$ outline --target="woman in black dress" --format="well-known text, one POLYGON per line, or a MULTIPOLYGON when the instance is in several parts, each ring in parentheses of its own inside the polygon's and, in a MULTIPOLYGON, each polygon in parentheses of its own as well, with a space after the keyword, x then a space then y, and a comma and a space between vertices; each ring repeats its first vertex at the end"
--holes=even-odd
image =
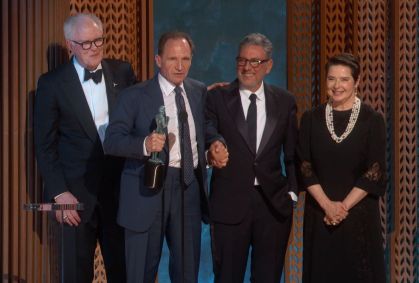
POLYGON ((303 184, 307 191, 304 220, 303 283, 345 283, 369 282, 374 283, 385 282, 384 253, 380 222, 379 199, 385 192, 385 127, 383 117, 361 101, 357 96, 360 69, 358 60, 352 55, 344 53, 331 58, 326 66, 326 85, 329 102, 304 113, 301 121, 298 154, 301 162, 300 167, 303 184))

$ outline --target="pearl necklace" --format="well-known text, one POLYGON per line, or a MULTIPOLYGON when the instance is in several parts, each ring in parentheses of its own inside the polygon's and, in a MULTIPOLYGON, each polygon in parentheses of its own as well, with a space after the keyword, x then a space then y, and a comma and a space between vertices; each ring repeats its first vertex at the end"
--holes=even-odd
POLYGON ((355 102, 353 103, 351 113, 348 124, 343 134, 339 137, 336 134, 334 130, 333 118, 333 114, 332 103, 330 102, 327 103, 325 111, 326 124, 329 132, 332 138, 336 143, 340 143, 341 142, 350 134, 353 129, 355 125, 360 112, 361 100, 357 97, 355 97, 355 102))

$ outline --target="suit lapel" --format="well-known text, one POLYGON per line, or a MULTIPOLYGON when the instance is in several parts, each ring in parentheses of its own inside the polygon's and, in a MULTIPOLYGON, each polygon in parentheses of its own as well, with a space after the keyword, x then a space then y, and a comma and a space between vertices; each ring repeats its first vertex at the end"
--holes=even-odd
POLYGON ((68 65, 65 74, 65 78, 63 82, 63 88, 65 91, 65 95, 67 95, 76 117, 78 118, 82 128, 83 128, 90 139, 94 142, 99 138, 96 127, 89 108, 86 100, 85 95, 78 76, 72 61, 68 65))
POLYGON ((281 114, 282 113, 278 113, 277 101, 276 100, 270 88, 265 84, 265 94, 266 120, 265 127, 263 132, 261 141, 258 148, 257 155, 258 156, 260 155, 270 139, 271 136, 276 126, 278 120, 281 114))
POLYGON ((244 114, 239 91, 238 86, 237 87, 233 87, 231 91, 227 93, 224 97, 226 104, 230 114, 234 121, 240 134, 247 145, 250 151, 255 154, 254 150, 249 143, 247 123, 244 114))
POLYGON ((116 104, 117 95, 114 83, 114 79, 111 72, 110 68, 108 64, 104 59, 101 63, 102 63, 102 67, 105 80, 106 90, 107 99, 108 103, 108 112, 110 116, 113 110, 113 109, 116 104))

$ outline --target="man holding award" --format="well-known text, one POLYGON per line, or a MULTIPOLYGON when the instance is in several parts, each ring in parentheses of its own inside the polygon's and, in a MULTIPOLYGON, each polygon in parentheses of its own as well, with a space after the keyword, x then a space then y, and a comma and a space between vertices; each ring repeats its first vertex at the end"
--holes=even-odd
MULTIPOLYGON (((162 35, 158 44, 158 54, 155 59, 160 71, 153 79, 134 86, 123 92, 106 133, 104 147, 107 154, 127 157, 121 180, 121 190, 118 223, 125 228, 127 277, 128 282, 155 282, 164 236, 170 250, 169 274, 172 282, 197 282, 200 254, 201 220, 208 218, 208 205, 206 179, 204 108, 206 96, 206 87, 201 83, 187 77, 192 59, 193 44, 190 36, 182 32, 169 32, 162 35)), ((225 166, 227 159, 227 151, 222 143, 215 141, 212 145, 210 152, 215 148, 226 158, 214 165, 220 167, 225 166)))

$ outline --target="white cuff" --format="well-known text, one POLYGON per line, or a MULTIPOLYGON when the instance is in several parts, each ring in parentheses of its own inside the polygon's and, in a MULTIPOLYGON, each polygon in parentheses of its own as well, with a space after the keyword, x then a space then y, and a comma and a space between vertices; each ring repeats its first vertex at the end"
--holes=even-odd
POLYGON ((296 202, 298 202, 298 197, 293 191, 289 191, 288 193, 293 201, 296 202))
POLYGON ((66 192, 62 192, 64 193, 61 193, 58 195, 54 197, 54 201, 58 200, 56 199, 58 198, 66 192))
POLYGON ((143 144, 143 155, 146 156, 150 156, 150 155, 147 150, 145 144, 148 137, 148 136, 144 139, 143 144))

